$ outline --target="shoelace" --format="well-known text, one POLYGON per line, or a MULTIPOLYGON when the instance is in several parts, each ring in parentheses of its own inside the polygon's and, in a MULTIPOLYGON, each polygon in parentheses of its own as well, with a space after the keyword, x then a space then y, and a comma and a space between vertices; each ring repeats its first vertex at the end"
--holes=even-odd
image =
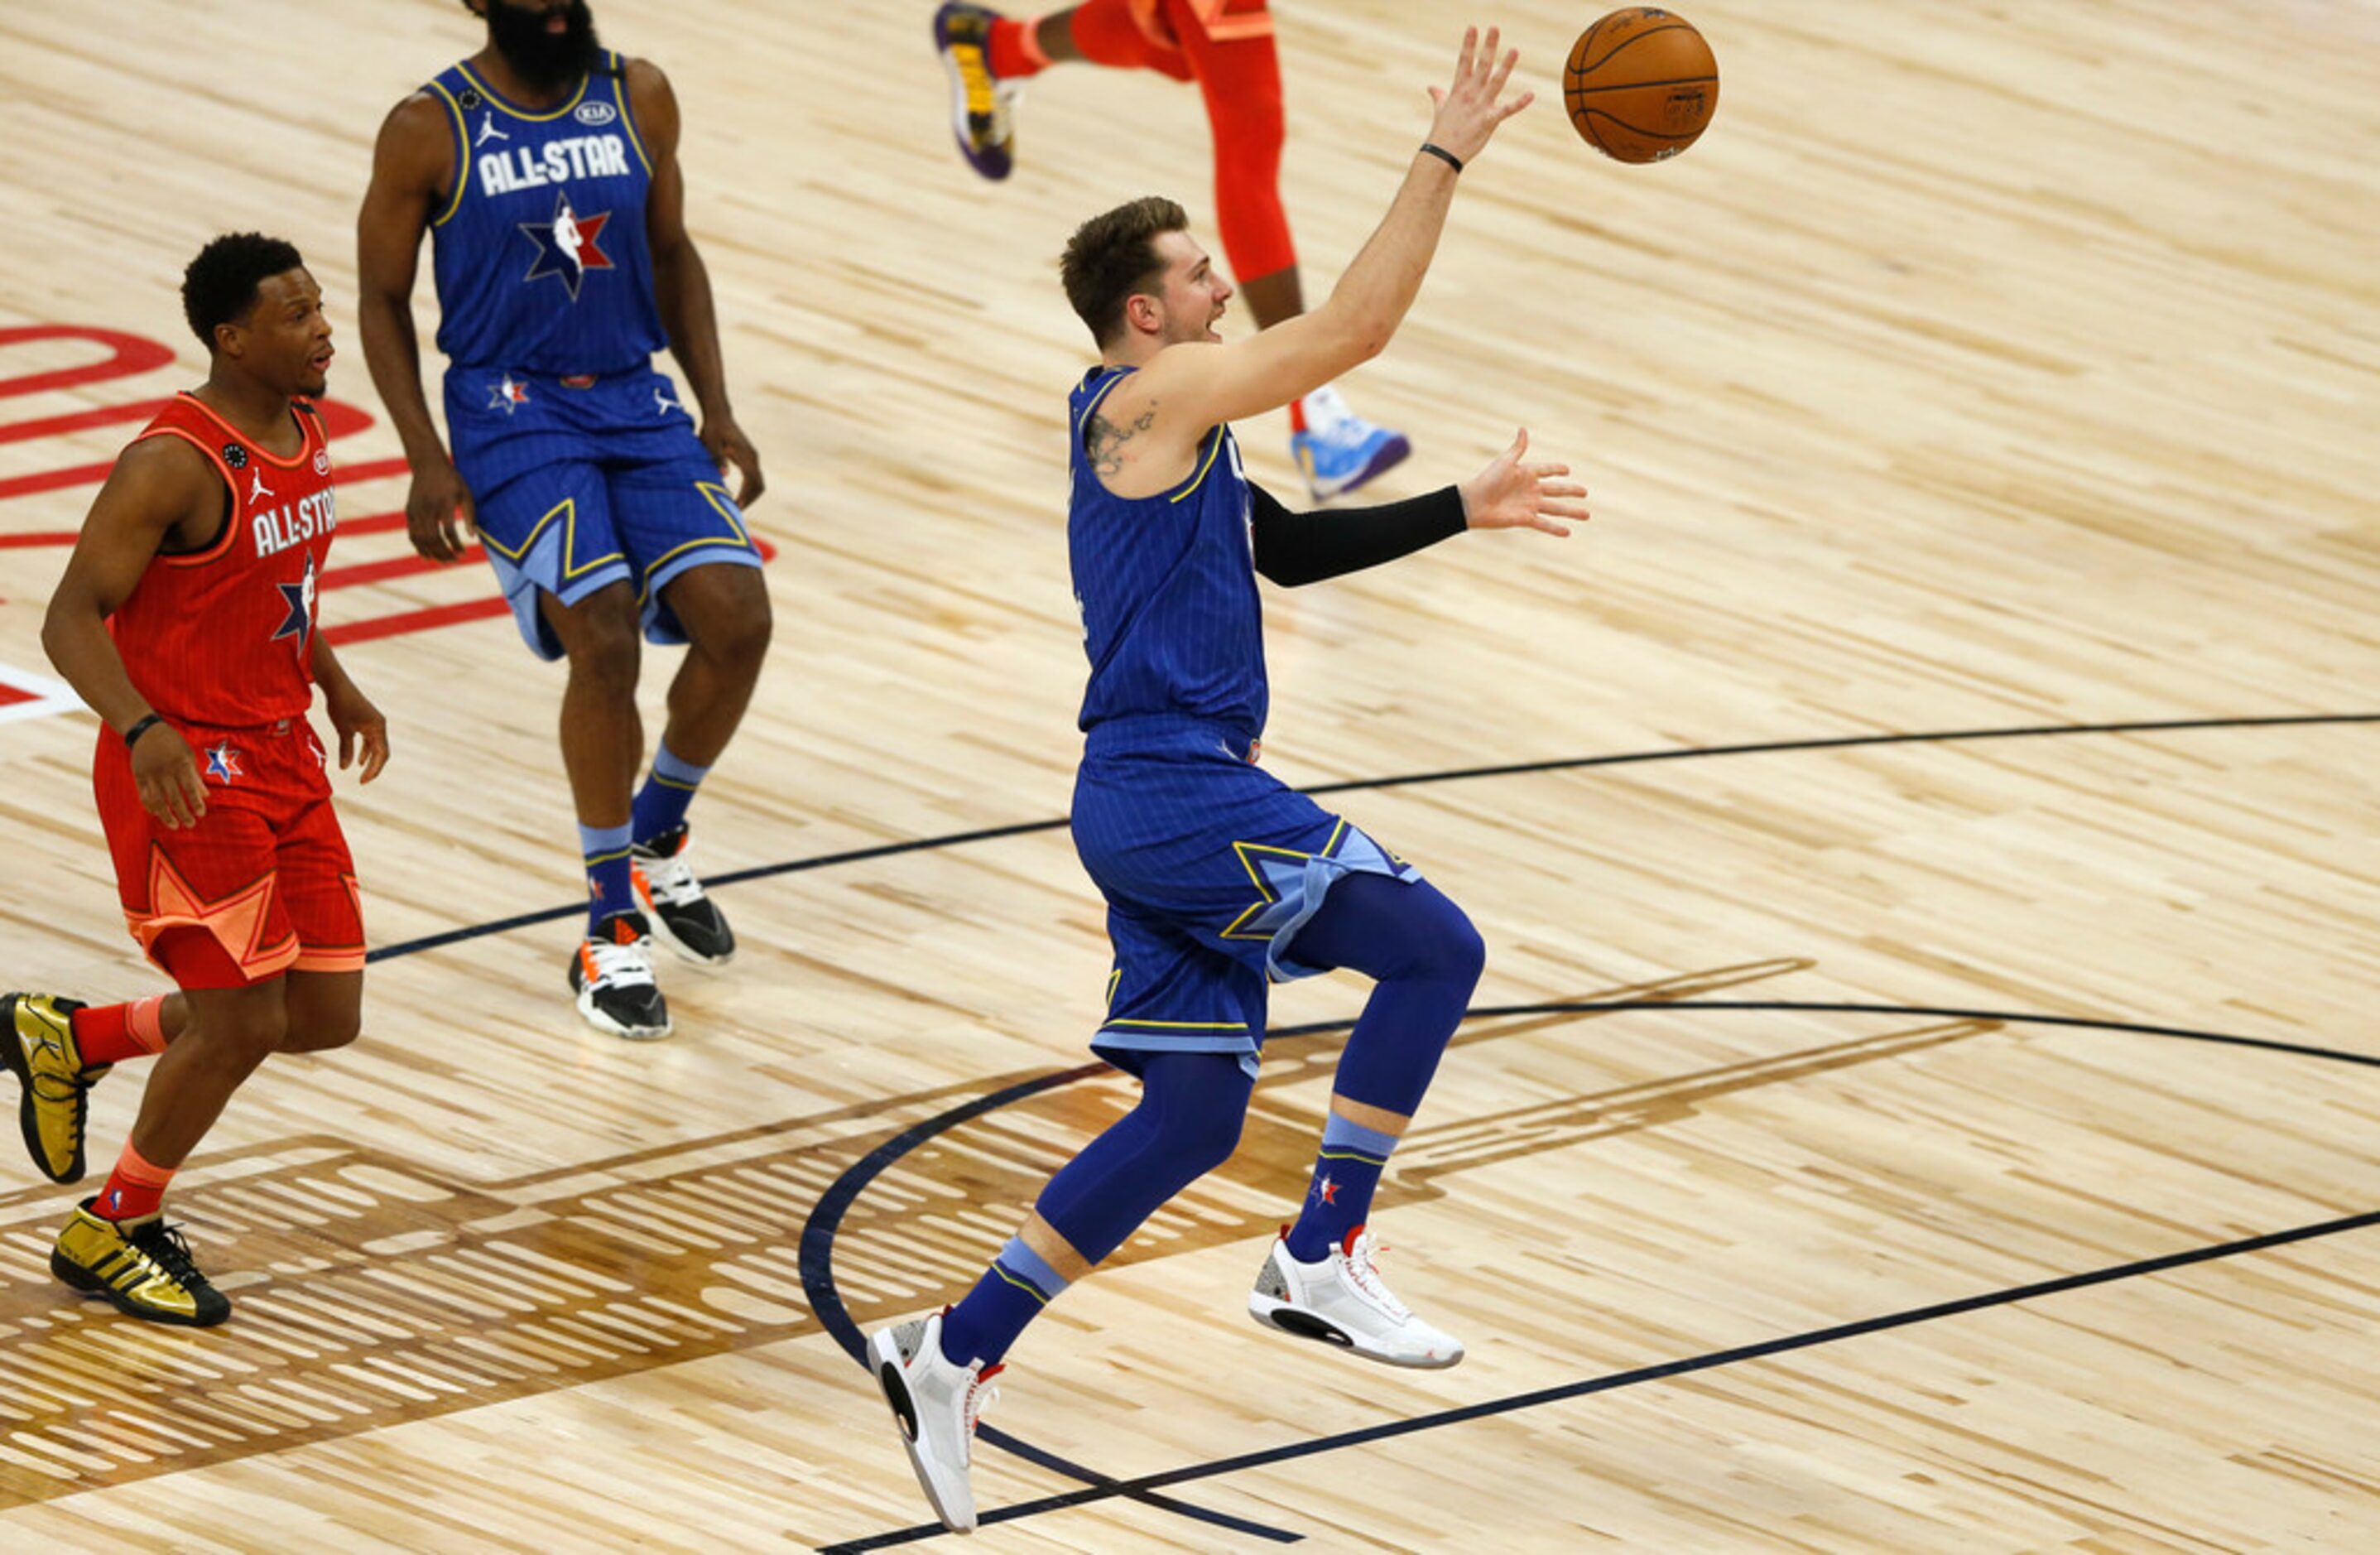
POLYGON ((1004 1365, 994 1365, 973 1376, 970 1379, 963 1405, 965 1427, 969 1436, 975 1432, 980 1414, 997 1402, 1000 1391, 996 1388, 986 1389, 983 1385, 1004 1369, 1004 1365))
POLYGON ((652 985, 656 982, 647 941, 640 938, 630 944, 622 944, 601 940, 588 940, 585 947, 595 966, 594 982, 615 986, 652 985))
POLYGON ((992 91, 988 147, 1006 144, 1012 139, 1014 109, 1022 90, 1018 85, 995 83, 992 91))
POLYGON ((205 1282, 197 1270, 183 1233, 176 1227, 170 1227, 160 1222, 138 1233, 128 1240, 130 1245, 156 1264, 176 1282, 187 1285, 205 1282))
POLYGON ((657 901, 663 901, 674 906, 686 905, 703 900, 703 891, 682 851, 667 857, 636 859, 634 867, 644 875, 649 893, 657 901))
POLYGON ((1344 1255, 1350 1277, 1361 1291, 1400 1323, 1409 1319, 1412 1313, 1386 1287, 1378 1272, 1376 1261, 1378 1254, 1388 1249, 1377 1246, 1373 1234, 1367 1231, 1358 1236, 1352 1249, 1344 1255))

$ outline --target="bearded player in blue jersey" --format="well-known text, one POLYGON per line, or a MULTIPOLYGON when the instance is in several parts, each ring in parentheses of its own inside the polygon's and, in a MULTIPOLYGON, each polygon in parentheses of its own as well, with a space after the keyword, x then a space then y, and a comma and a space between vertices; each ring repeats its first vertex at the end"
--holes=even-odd
POLYGON ((953 1530, 976 1525, 968 1460, 983 1386, 1025 1327, 1062 1290, 1113 1252, 1154 1210, 1232 1153, 1251 1094, 1266 1021, 1268 981, 1347 966, 1378 980, 1341 1060, 1308 1195, 1298 1219, 1268 1250, 1248 1305, 1259 1323, 1397 1367, 1451 1367, 1463 1345, 1406 1309, 1381 1282, 1366 1221, 1380 1172, 1417 1107, 1483 969, 1484 944, 1464 914, 1395 854, 1254 765, 1269 704, 1256 574, 1293 586, 1385 562, 1469 528, 1530 528, 1559 535, 1587 514, 1565 465, 1524 463, 1526 434, 1468 483, 1379 508, 1294 515, 1245 479, 1229 425, 1327 383, 1383 348, 1418 292, 1463 167, 1530 95, 1500 101, 1514 62, 1466 32, 1455 76, 1387 217, 1322 308, 1228 346, 1213 332, 1231 296, 1170 200, 1139 200, 1083 225, 1062 265, 1068 298, 1098 340, 1102 360, 1072 393, 1069 543, 1091 666, 1072 825, 1080 857, 1106 897, 1116 962, 1109 1013, 1092 1047, 1144 1083, 1140 1103, 1055 1174, 1020 1232, 954 1308, 874 1334, 868 1354, 928 1499, 953 1530))
POLYGON ((697 964, 726 962, 735 941, 686 862, 687 805, 743 717, 771 638, 771 608, 742 510, 761 492, 760 461, 730 409, 708 273, 684 225, 677 101, 659 67, 601 48, 585 0, 465 0, 488 24, 487 45, 401 103, 383 123, 359 223, 361 334, 368 364, 411 466, 407 524, 416 550, 441 563, 457 558, 476 528, 531 650, 568 663, 560 729, 590 897, 587 933, 567 969, 579 1011, 596 1027, 632 1039, 667 1036, 672 1024, 650 964, 651 936, 697 964), (423 232, 432 242, 450 454, 430 415, 409 305, 423 232), (642 785, 643 733, 635 699, 640 637, 689 649, 668 693, 668 722, 642 785), (666 345, 686 374, 701 422, 650 358, 666 345))

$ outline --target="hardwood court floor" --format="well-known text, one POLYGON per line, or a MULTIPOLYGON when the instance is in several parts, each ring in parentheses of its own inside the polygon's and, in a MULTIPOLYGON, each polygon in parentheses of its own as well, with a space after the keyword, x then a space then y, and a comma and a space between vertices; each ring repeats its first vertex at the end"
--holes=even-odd
MULTIPOLYGON (((1288 987, 1244 1148, 1024 1340, 977 1469, 990 1549, 1959 1550, 2359 1549, 2380 1536, 2380 848, 2374 848, 2380 369, 2380 11, 2344 0, 2007 7, 1702 0, 1725 96, 1705 143, 1656 169, 1606 164, 1541 103, 1469 171, 1435 272, 1397 346, 1348 384, 1356 407, 1415 434, 1401 493, 1468 474, 1523 423, 1594 486, 1597 519, 1572 541, 1476 536, 1365 578, 1269 597, 1274 771, 1318 786, 1469 907, 1492 946, 1479 1002, 1381 1197, 1398 1289, 1472 1345, 1452 1372, 1390 1375, 1258 1332, 1238 1313, 1268 1233, 1296 1199, 1354 981, 1288 987)), ((1212 234, 1204 121, 1191 91, 1076 67, 1031 87, 1015 179, 978 184, 951 154, 925 6, 601 1, 606 37, 668 67, 686 104, 690 217, 715 280, 736 405, 768 458, 777 646, 752 718, 697 810, 702 859, 747 947, 722 976, 663 968, 680 1034, 638 1048, 582 1029, 562 990, 577 886, 552 723, 559 675, 524 656, 481 569, 413 570, 391 515, 405 492, 353 331, 352 217, 384 109, 475 39, 459 6, 286 0, 0 6, 1 717, 45 710, 38 619, 97 474, 152 400, 199 376, 173 286, 207 235, 261 225, 304 248, 342 329, 333 392, 373 419, 342 441, 344 531, 322 611, 395 728, 396 764, 342 800, 381 950, 355 1050, 266 1066, 176 1185, 177 1210, 239 1312, 213 1333, 157 1332, 62 1300, 42 1262, 70 1197, 14 1166, 0 1195, 0 1541, 70 1549, 868 1548, 926 1515, 848 1336, 956 1294, 1058 1161, 1131 1099, 1085 1054, 1108 966, 1099 905, 1062 832, 1081 669, 1061 529, 1063 388, 1087 358, 1052 271, 1073 222, 1129 195, 1175 192, 1212 234)), ((1318 298, 1385 207, 1463 21, 1502 19, 1545 94, 1586 14, 1545 1, 1281 0, 1293 217, 1318 298)), ((113 1000, 154 986, 121 932, 89 796, 87 714, 0 722, 8 982, 113 1000)), ((115 1149, 140 1096, 137 1069, 95 1092, 94 1156, 115 1149)), ((1277 417, 1243 429, 1255 476, 1294 495, 1277 417)))

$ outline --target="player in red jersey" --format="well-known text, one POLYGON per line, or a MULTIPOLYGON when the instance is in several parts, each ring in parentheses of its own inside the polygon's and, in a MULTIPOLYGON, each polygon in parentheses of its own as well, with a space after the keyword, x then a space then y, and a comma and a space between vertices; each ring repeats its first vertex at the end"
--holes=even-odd
MULTIPOLYGON (((1211 128, 1218 227, 1227 261, 1258 330, 1305 312, 1296 255, 1280 189, 1280 168, 1285 136, 1283 92, 1269 0, 1097 0, 1018 18, 966 0, 949 0, 934 15, 933 37, 953 87, 953 128, 960 152, 978 173, 995 181, 1009 176, 1014 163, 1014 113, 1022 82, 1055 64, 1083 60, 1110 67, 1151 70, 1199 87, 1211 128)), ((1362 486, 1409 456, 1405 435, 1354 416, 1331 385, 1291 401, 1292 452, 1317 499, 1333 498, 1362 486)))
POLYGON ((339 738, 340 762, 371 782, 389 756, 384 722, 316 630, 316 589, 336 521, 322 419, 306 396, 322 394, 332 349, 319 288, 288 242, 245 233, 211 241, 188 266, 182 289, 186 316, 212 355, 206 384, 176 397, 122 454, 92 506, 47 613, 42 640, 53 663, 102 720, 93 783, 129 930, 181 991, 103 1008, 42 993, 7 995, 0 1051, 24 1087, 20 1120, 37 1166, 57 1183, 80 1179, 88 1089, 114 1063, 157 1055, 131 1136, 102 1192, 82 1203, 59 1236, 50 1265, 60 1280, 144 1320, 199 1326, 220 1323, 230 1312, 160 1213, 163 1190, 241 1083, 269 1053, 321 1051, 352 1042, 358 1028, 365 945, 353 863, 332 808, 326 755, 307 721, 317 685, 339 738))

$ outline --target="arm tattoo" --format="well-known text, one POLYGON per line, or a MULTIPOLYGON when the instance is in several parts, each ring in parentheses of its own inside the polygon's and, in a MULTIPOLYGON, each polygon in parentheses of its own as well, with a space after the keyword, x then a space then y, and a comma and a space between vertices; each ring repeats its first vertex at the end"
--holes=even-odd
POLYGON ((1153 400, 1148 408, 1128 425, 1119 426, 1095 412, 1091 419, 1086 439, 1086 454, 1098 474, 1106 479, 1120 473, 1122 446, 1137 432, 1146 432, 1153 424, 1157 407, 1153 400))

